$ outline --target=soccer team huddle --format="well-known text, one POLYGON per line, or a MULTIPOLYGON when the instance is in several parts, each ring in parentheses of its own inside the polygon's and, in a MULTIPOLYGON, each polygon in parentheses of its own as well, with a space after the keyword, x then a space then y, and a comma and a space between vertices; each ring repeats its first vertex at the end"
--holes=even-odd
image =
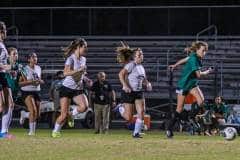
MULTIPOLYGON (((0 22, 0 111, 2 114, 2 126, 0 136, 2 138, 12 138, 13 136, 8 131, 12 118, 12 114, 14 106, 14 99, 20 90, 22 99, 29 112, 28 116, 29 120, 29 130, 28 135, 33 137, 36 133, 36 126, 37 120, 40 115, 39 109, 40 105, 40 98, 39 93, 41 89, 40 87, 44 82, 41 77, 41 67, 37 65, 37 53, 30 53, 27 58, 28 64, 24 66, 18 63, 18 56, 17 49, 12 47, 6 49, 4 42, 7 36, 6 26, 4 22, 0 22)), ((86 61, 87 43, 82 37, 71 42, 64 50, 65 63, 63 72, 64 74, 64 78, 59 89, 60 105, 61 110, 60 114, 56 120, 51 136, 55 138, 61 137, 61 129, 67 120, 70 124, 76 115, 87 110, 89 104, 88 99, 84 92, 84 81, 88 80, 88 84, 90 87, 93 82, 86 77, 87 66, 86 61), (71 111, 70 111, 69 107, 72 100, 78 106, 71 111)), ((133 108, 135 108, 137 115, 134 128, 132 135, 133 138, 142 138, 141 131, 143 124, 145 105, 144 91, 152 91, 152 84, 147 79, 145 70, 142 64, 143 60, 143 51, 139 48, 131 48, 126 42, 121 42, 121 46, 117 47, 117 62, 123 64, 123 66, 119 72, 119 79, 122 85, 121 100, 122 105, 117 109, 126 121, 131 121, 133 117, 133 108)), ((192 94, 196 99, 198 107, 202 107, 204 103, 204 97, 198 85, 198 80, 201 76, 211 73, 212 68, 210 68, 205 71, 201 71, 202 64, 201 63, 202 58, 205 56, 208 46, 206 42, 198 41, 192 43, 192 46, 188 48, 189 56, 168 67, 172 69, 181 64, 185 64, 183 68, 182 73, 177 85, 177 107, 172 116, 168 121, 166 125, 166 135, 169 139, 173 137, 173 128, 183 109, 184 102, 185 98, 188 94, 192 94)), ((114 96, 114 101, 117 99, 114 96)))

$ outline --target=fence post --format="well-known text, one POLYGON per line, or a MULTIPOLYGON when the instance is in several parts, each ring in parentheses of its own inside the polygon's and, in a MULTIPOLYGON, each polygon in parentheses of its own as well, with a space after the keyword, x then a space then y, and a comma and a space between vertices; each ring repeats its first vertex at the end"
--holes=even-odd
POLYGON ((169 103, 171 112, 175 111, 174 110, 173 105, 173 96, 172 92, 173 88, 173 70, 171 69, 169 69, 169 74, 170 72, 169 77, 169 103))
POLYGON ((214 79, 214 96, 215 98, 218 94, 218 89, 217 86, 218 88, 218 83, 217 79, 218 75, 218 60, 215 65, 214 79))

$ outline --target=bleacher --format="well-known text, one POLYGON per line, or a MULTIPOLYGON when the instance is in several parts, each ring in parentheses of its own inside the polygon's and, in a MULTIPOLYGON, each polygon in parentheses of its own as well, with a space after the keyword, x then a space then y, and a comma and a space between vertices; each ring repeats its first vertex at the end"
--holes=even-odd
MULTIPOLYGON (((84 37, 88 43, 88 52, 87 56, 88 76, 95 81, 97 72, 101 71, 105 71, 108 76, 109 81, 112 83, 119 96, 121 87, 118 78, 118 72, 122 66, 116 63, 116 57, 115 48, 120 44, 119 40, 126 40, 131 47, 139 47, 143 49, 144 55, 144 64, 147 75, 153 86, 153 92, 146 93, 146 97, 150 99, 169 99, 169 74, 167 70, 167 66, 186 56, 183 52, 183 49, 193 41, 196 39, 192 36, 182 37, 143 37, 128 37, 94 36, 92 37, 84 37)), ((200 82, 200 86, 204 93, 206 99, 213 99, 216 85, 218 93, 222 89, 223 98, 234 101, 239 100, 240 80, 240 37, 219 37, 217 42, 211 39, 207 41, 210 45, 209 50, 203 62, 204 67, 216 66, 218 74, 212 74, 203 78, 200 82), (217 80, 217 85, 214 84, 217 80)), ((49 86, 55 72, 63 69, 64 63, 63 52, 61 51, 61 47, 66 47, 77 36, 19 36, 17 42, 15 37, 10 35, 6 43, 7 47, 14 46, 18 47, 19 52, 20 62, 26 63, 26 56, 32 51, 36 51, 38 54, 38 61, 43 70, 43 77, 47 83, 43 87, 43 97, 47 97, 49 86)), ((174 70, 173 85, 173 93, 180 74, 180 69, 174 70)))

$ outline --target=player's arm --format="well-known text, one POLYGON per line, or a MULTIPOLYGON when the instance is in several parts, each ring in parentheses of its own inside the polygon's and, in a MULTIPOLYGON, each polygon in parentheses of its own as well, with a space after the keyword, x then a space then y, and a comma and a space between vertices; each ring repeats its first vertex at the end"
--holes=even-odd
POLYGON ((195 71, 197 78, 201 78, 199 77, 207 75, 213 71, 213 70, 210 66, 210 68, 204 71, 200 71, 200 70, 195 71))
POLYGON ((4 64, 0 63, 0 72, 2 70, 6 70, 7 71, 11 70, 11 65, 7 64, 4 64))
POLYGON ((189 58, 190 57, 186 57, 182 59, 181 59, 174 64, 173 65, 169 65, 168 68, 172 70, 173 70, 178 66, 187 62, 189 58))
POLYGON ((128 93, 129 92, 131 92, 131 90, 126 80, 127 79, 128 71, 127 70, 123 68, 119 73, 119 79, 123 87, 123 90, 128 93))
POLYGON ((81 67, 80 69, 76 70, 72 70, 70 65, 65 65, 64 70, 64 76, 71 76, 78 73, 79 72, 83 72, 85 69, 85 67, 81 67))
POLYGON ((197 71, 196 70, 196 74, 199 79, 200 77, 203 76, 210 74, 213 70, 213 69, 211 66, 210 68, 204 71, 199 71, 201 70, 197 71))
POLYGON ((36 81, 32 80, 27 80, 26 77, 25 77, 21 75, 19 79, 19 82, 18 83, 20 87, 26 86, 29 85, 33 85, 37 82, 36 81))

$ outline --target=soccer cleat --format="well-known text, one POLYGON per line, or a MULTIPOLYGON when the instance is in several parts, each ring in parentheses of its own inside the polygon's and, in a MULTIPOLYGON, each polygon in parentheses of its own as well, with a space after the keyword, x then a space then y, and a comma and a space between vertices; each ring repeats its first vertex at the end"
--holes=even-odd
POLYGON ((0 139, 11 139, 15 138, 15 136, 11 134, 7 133, 0 133, 0 139))
POLYGON ((169 138, 173 138, 173 136, 174 136, 172 131, 171 130, 167 130, 166 133, 166 137, 169 138))
POLYGON ((28 136, 35 136, 35 133, 34 132, 30 132, 29 131, 28 136))
POLYGON ((23 109, 20 113, 20 120, 19 118, 20 125, 23 125, 25 120, 24 113, 25 115, 25 111, 23 109))
POLYGON ((142 132, 138 133, 141 135, 146 135, 146 133, 142 132))
POLYGON ((7 139, 14 139, 16 137, 13 135, 8 133, 5 137, 7 139))
POLYGON ((75 127, 74 126, 74 118, 72 116, 68 116, 68 126, 71 128, 75 127))
POLYGON ((7 133, 1 133, 0 131, 0 138, 4 138, 4 135, 7 133))
POLYGON ((138 133, 134 134, 131 136, 134 138, 144 138, 138 133))
POLYGON ((60 138, 61 137, 61 133, 59 132, 54 132, 53 130, 52 135, 52 137, 55 138, 60 138))

